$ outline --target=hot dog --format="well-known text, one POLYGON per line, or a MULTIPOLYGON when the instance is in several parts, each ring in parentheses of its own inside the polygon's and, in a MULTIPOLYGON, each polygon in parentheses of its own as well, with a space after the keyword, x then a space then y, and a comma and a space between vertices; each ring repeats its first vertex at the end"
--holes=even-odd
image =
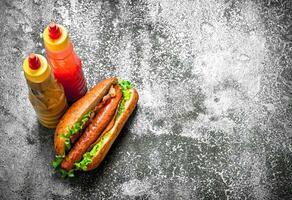
POLYGON ((82 157, 84 153, 86 153, 88 147, 92 144, 97 140, 99 136, 106 127, 107 125, 111 120, 115 113, 116 109, 119 104, 122 94, 118 85, 115 86, 116 92, 119 94, 114 97, 115 98, 110 99, 108 103, 101 108, 96 114, 91 124, 90 123, 83 134, 70 151, 68 155, 66 156, 61 165, 62 169, 68 170, 72 169, 75 162, 80 160, 82 157))
POLYGON ((129 81, 119 80, 115 77, 101 81, 96 85, 83 97, 71 106, 62 118, 57 126, 54 139, 56 158, 52 166, 59 171, 64 176, 73 176, 75 170, 88 171, 94 169, 99 166, 122 129, 127 120, 135 108, 139 97, 137 90, 132 87, 129 81))

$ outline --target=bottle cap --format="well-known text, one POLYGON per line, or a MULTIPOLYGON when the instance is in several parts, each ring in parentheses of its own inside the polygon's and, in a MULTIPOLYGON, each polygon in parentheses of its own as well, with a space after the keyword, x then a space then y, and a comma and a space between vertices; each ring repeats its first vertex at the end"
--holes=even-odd
POLYGON ((41 65, 39 58, 34 54, 30 54, 28 58, 29 66, 32 70, 35 70, 39 69, 39 68, 41 65))
POLYGON ((47 79, 50 75, 51 73, 51 69, 47 62, 46 58, 41 55, 37 54, 31 54, 24 60, 23 65, 23 69, 26 79, 32 82, 36 83, 40 83, 47 79))
POLYGON ((43 33, 43 37, 45 48, 50 51, 61 51, 65 49, 68 45, 69 43, 69 37, 68 32, 64 26, 54 23, 51 23, 50 25, 46 27, 43 33))
POLYGON ((54 40, 59 38, 61 36, 61 32, 59 27, 56 23, 52 22, 52 24, 51 22, 48 29, 49 33, 49 37, 54 40))

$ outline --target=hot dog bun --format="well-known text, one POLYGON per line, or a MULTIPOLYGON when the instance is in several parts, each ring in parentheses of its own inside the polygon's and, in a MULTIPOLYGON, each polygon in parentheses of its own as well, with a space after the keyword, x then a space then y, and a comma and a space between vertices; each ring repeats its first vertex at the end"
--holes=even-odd
POLYGON ((108 132, 104 132, 101 136, 100 139, 105 134, 109 134, 109 135, 106 139, 101 148, 92 159, 92 162, 88 165, 86 170, 84 171, 89 171, 94 169, 99 166, 107 154, 112 145, 118 136, 129 117, 131 115, 137 104, 139 97, 138 93, 136 89, 132 88, 131 90, 132 94, 130 99, 129 100, 125 105, 125 109, 123 113, 117 118, 113 126, 108 132))
POLYGON ((115 77, 114 77, 106 79, 100 82, 87 92, 87 94, 80 99, 71 106, 61 119, 59 123, 56 128, 54 139, 54 143, 55 149, 57 155, 65 155, 65 140, 61 135, 67 132, 67 128, 72 126, 75 123, 82 118, 82 116, 94 108, 102 99, 108 92, 109 91, 111 86, 118 83, 118 79, 115 77))

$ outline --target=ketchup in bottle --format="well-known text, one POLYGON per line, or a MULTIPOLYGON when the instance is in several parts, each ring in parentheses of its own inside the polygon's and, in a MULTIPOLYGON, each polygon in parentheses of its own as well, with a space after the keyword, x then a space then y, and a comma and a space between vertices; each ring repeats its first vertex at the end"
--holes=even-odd
POLYGON ((68 31, 61 25, 55 23, 51 23, 48 27, 45 28, 43 35, 44 43, 48 60, 53 69, 54 75, 57 80, 63 85, 66 97, 69 103, 73 103, 83 96, 87 91, 87 85, 84 76, 81 64, 81 60, 76 54, 73 48, 73 45, 69 38, 68 31))
POLYGON ((37 115, 39 120, 42 125, 48 128, 55 128, 60 119, 68 107, 66 99, 62 85, 58 83, 51 72, 51 68, 48 64, 47 60, 42 56, 38 54, 31 54, 23 61, 23 69, 26 80, 28 85, 29 93, 29 99, 37 115))

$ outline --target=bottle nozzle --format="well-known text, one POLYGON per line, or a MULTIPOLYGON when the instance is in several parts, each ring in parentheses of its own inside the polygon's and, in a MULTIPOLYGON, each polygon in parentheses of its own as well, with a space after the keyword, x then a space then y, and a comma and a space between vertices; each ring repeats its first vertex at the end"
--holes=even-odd
POLYGON ((61 32, 59 27, 56 23, 52 22, 52 24, 51 22, 48 29, 49 33, 49 37, 52 39, 57 39, 61 36, 61 32))
POLYGON ((28 59, 29 65, 30 68, 34 70, 38 70, 36 69, 40 68, 41 65, 40 60, 35 54, 30 54, 28 59))

